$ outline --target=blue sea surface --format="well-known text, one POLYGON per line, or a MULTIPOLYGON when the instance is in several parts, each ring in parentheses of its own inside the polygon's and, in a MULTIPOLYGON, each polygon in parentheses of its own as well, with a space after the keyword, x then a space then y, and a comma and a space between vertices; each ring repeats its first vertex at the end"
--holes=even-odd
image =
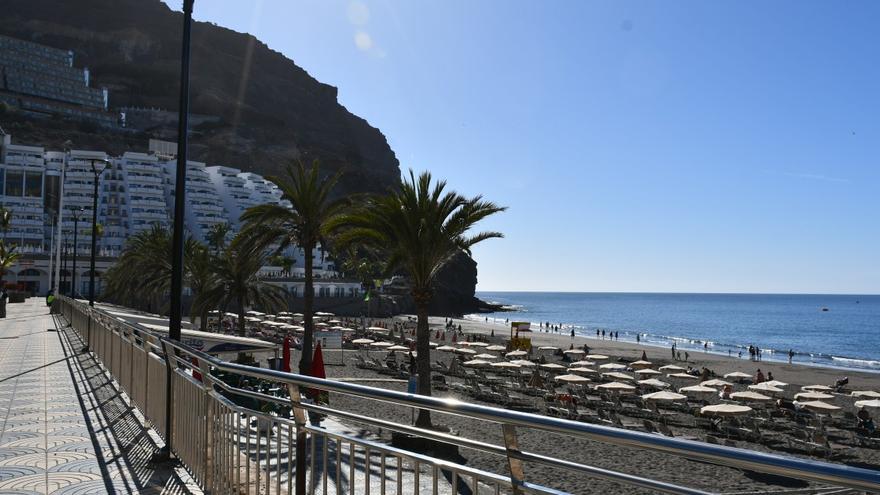
POLYGON ((796 362, 865 370, 880 371, 880 295, 701 294, 617 293, 481 292, 477 292, 478 298, 507 306, 513 311, 472 315, 468 318, 503 323, 507 320, 532 322, 532 331, 541 331, 540 321, 563 326, 562 332, 568 333, 573 329, 581 336, 596 338, 596 328, 619 332, 620 340, 635 341, 638 333, 642 343, 669 347, 674 341, 681 350, 692 349, 702 353, 706 342, 710 352, 748 357, 749 344, 762 348, 763 359, 787 360, 788 349, 794 350, 796 362))

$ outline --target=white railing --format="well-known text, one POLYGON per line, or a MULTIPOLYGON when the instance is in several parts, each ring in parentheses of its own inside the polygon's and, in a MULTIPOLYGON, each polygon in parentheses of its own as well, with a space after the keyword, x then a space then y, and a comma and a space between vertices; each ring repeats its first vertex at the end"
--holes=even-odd
POLYGON ((580 438, 650 450, 736 468, 787 476, 842 487, 880 493, 880 472, 836 464, 805 460, 489 407, 476 404, 422 396, 224 362, 175 341, 160 338, 81 302, 59 297, 58 309, 161 436, 170 442, 172 451, 206 490, 218 494, 320 494, 408 492, 419 493, 562 493, 548 486, 553 480, 525 480, 523 464, 532 463, 576 471, 586 476, 611 480, 656 492, 699 494, 706 492, 656 480, 523 451, 517 445, 517 428, 532 428, 580 438), (313 404, 301 399, 300 387, 325 390, 365 400, 388 402, 401 406, 460 415, 500 426, 505 444, 497 445, 313 404), (495 454, 509 467, 509 474, 487 472, 314 425, 305 419, 311 413, 374 426, 417 438, 495 454), (227 384, 220 375, 269 383, 282 387, 289 397, 270 395, 227 384), (265 413, 241 404, 277 404, 290 407, 290 418, 265 413), (171 425, 166 424, 166 379, 171 374, 171 425))

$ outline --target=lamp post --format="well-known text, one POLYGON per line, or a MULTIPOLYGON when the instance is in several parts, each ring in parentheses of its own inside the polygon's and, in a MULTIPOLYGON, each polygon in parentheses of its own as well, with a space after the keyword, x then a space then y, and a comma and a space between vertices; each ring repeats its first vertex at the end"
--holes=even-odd
POLYGON ((92 215, 91 249, 90 266, 89 306, 94 307, 95 291, 95 272, 97 244, 97 218, 98 192, 99 180, 100 176, 109 165, 109 161, 105 159, 89 159, 94 176, 93 204, 92 215), (99 169, 96 165, 99 161, 104 166, 99 169))
MULTIPOLYGON (((180 79, 178 145, 177 156, 172 244, 172 263, 169 317, 169 339, 179 341, 181 337, 184 249, 184 229, 186 198, 187 144, 189 100, 190 45, 194 0, 183 0, 183 24, 180 79)), ((173 385, 172 374, 174 368, 169 351, 166 347, 165 356, 166 363, 165 446, 157 454, 158 460, 171 460, 173 431, 172 410, 173 385)))
MULTIPOLYGON (((68 265, 69 243, 65 241, 63 244, 63 256, 61 260, 60 267, 60 271, 59 275, 56 279, 58 289, 58 294, 62 294, 61 289, 63 287, 63 283, 66 281, 68 265)), ((58 245, 59 249, 61 248, 61 245, 58 245)))
POLYGON ((78 244, 77 245, 78 237, 78 222, 84 210, 82 207, 77 208, 73 207, 71 209, 74 220, 74 227, 73 254, 71 288, 70 295, 71 293, 71 298, 76 299, 76 271, 78 244))

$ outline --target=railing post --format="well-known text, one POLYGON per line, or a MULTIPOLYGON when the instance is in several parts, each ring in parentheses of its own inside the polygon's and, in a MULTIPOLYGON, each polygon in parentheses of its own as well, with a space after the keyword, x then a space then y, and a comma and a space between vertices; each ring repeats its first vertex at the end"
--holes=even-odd
POLYGON ((305 411, 301 406, 302 397, 298 385, 288 383, 287 387, 296 425, 295 476, 295 481, 296 485, 295 490, 295 495, 306 495, 306 464, 307 450, 306 446, 307 440, 306 419, 305 411))
POLYGON ((214 459, 214 440, 213 435, 214 413, 214 402, 211 397, 211 393, 213 386, 210 375, 210 366, 205 360, 199 360, 199 367, 202 377, 202 386, 204 394, 205 406, 205 418, 204 425, 205 451, 203 472, 204 480, 204 486, 207 492, 213 493, 213 472, 212 468, 214 459))
MULTIPOLYGON (((502 424, 503 435, 506 449, 511 479, 512 493, 515 495, 520 495, 522 492, 522 487, 524 480, 524 471, 522 459, 517 458, 512 455, 519 452, 518 441, 516 431, 514 426, 509 424, 502 424)), ((454 491, 458 487, 453 487, 454 491)))

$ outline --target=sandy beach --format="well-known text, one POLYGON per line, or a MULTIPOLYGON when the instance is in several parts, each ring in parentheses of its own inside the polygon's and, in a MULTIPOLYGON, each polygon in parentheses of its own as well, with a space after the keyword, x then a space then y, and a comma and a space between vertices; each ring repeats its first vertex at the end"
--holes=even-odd
MULTIPOLYGON (((519 429, 521 449, 633 474, 642 475, 718 493, 773 493, 821 488, 819 484, 733 469, 659 453, 584 440, 568 438, 535 430, 519 429)), ((797 390, 803 385, 832 383, 843 375, 849 375, 851 390, 880 389, 880 375, 781 363, 755 362, 711 354, 691 353, 689 363, 675 362, 682 366, 706 367, 721 375, 735 370, 753 374, 757 367, 790 384, 789 390, 797 390)), ((656 367, 673 362, 669 350, 630 343, 565 336, 533 331, 531 337, 534 345, 553 345, 566 349, 572 344, 576 347, 588 344, 591 352, 633 360, 638 359, 644 351, 656 367)), ((574 493, 652 493, 612 482, 584 477, 569 471, 529 464, 526 468, 527 479, 574 493)), ((356 380, 364 385, 406 391, 405 381, 395 382, 375 371, 356 367, 354 358, 357 353, 383 359, 385 351, 345 351, 344 367, 339 351, 326 352, 328 378, 356 380)), ((332 394, 330 405, 366 415, 408 424, 410 420, 409 410, 382 403, 332 394)), ((499 444, 503 443, 500 426, 450 415, 435 414, 433 422, 449 427, 453 433, 469 438, 499 444)), ((460 462, 484 470, 506 472, 506 459, 485 453, 462 449, 460 462)), ((465 335, 474 334, 501 343, 509 334, 505 326, 455 319, 456 328, 460 323, 465 335)), ((880 469, 880 449, 854 448, 847 457, 834 461, 871 469, 880 469)), ((759 451, 810 458, 806 454, 742 440, 736 442, 736 446, 759 451)), ((496 404, 481 401, 451 389, 434 395, 501 407, 496 404)), ((671 426, 674 435, 701 437, 705 432, 695 428, 671 426)), ((451 354, 433 351, 432 360, 448 360, 451 354)), ((441 329, 444 324, 444 318, 431 318, 432 328, 441 329)), ((389 442, 391 432, 367 428, 389 442)), ((537 398, 540 414, 544 414, 543 399, 537 398)), ((394 321, 407 321, 409 317, 401 316, 394 321)))

